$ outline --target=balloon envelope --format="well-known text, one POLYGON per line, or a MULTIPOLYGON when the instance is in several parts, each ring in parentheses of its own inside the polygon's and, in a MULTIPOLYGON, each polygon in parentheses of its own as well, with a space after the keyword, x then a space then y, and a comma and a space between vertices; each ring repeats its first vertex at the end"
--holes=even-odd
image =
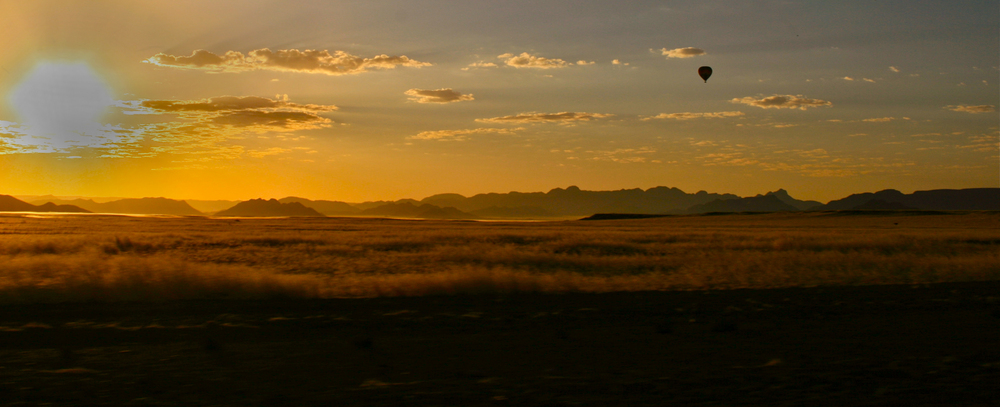
POLYGON ((707 79, 712 75, 712 68, 707 66, 703 66, 698 69, 698 73, 701 78, 707 83, 707 79))

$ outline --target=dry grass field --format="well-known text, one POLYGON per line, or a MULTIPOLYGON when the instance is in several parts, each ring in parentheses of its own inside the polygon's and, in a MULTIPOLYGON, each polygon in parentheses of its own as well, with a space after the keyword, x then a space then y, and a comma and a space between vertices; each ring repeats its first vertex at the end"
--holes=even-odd
POLYGON ((537 222, 472 222, 342 218, 320 219, 244 219, 6 215, 0 216, 0 302, 13 303, 91 300, 159 300, 209 298, 334 298, 492 292, 584 292, 799 287, 837 285, 898 284, 1000 280, 1000 214, 898 212, 849 214, 825 213, 689 216, 637 220, 537 222))
POLYGON ((535 222, 480 222, 339 218, 317 219, 236 219, 14 214, 0 214, 0 406, 49 405, 213 406, 426 405, 524 406, 697 405, 841 406, 850 405, 990 405, 1000 398, 1000 261, 1000 213, 966 212, 815 213, 684 216, 630 220, 535 222))

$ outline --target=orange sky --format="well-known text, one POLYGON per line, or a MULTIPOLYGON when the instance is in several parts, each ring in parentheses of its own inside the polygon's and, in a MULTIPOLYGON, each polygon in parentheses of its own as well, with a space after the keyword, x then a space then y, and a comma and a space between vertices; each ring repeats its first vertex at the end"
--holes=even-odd
POLYGON ((437 193, 540 191, 572 185, 593 190, 662 186, 750 195, 786 188, 795 198, 828 201, 853 193, 892 188, 903 191, 1000 186, 999 114, 1000 17, 993 2, 875 2, 846 6, 821 2, 514 1, 504 2, 172 1, 0 1, 0 32, 5 40, 0 59, 0 193, 20 195, 161 196, 182 199, 240 199, 290 196, 349 201, 420 198, 437 193), (715 68, 707 84, 695 73, 702 64, 715 68))

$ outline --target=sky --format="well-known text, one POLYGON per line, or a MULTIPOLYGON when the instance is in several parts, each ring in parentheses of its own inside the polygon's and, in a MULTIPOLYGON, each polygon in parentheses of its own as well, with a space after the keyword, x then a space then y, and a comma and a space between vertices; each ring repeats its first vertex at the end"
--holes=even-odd
POLYGON ((1000 5, 995 1, 639 1, 551 0, 187 1, 0 1, 0 193, 18 195, 165 197, 180 199, 243 199, 293 196, 353 202, 425 197, 439 193, 536 192, 575 185, 588 191, 664 187, 752 196, 784 188, 795 198, 828 201, 861 192, 1000 187, 1000 5), (714 69, 706 83, 697 74, 701 65, 714 69))

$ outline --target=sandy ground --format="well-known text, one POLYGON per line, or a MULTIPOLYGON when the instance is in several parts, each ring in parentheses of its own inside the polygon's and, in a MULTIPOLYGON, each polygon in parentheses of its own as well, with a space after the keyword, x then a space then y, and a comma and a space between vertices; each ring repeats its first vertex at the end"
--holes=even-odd
POLYGON ((0 318, 0 405, 267 406, 332 405, 532 405, 766 405, 770 406, 921 405, 997 405, 1000 394, 1000 282, 902 286, 593 294, 555 294, 279 301, 192 301, 150 304, 71 304, 2 306, 0 318))

